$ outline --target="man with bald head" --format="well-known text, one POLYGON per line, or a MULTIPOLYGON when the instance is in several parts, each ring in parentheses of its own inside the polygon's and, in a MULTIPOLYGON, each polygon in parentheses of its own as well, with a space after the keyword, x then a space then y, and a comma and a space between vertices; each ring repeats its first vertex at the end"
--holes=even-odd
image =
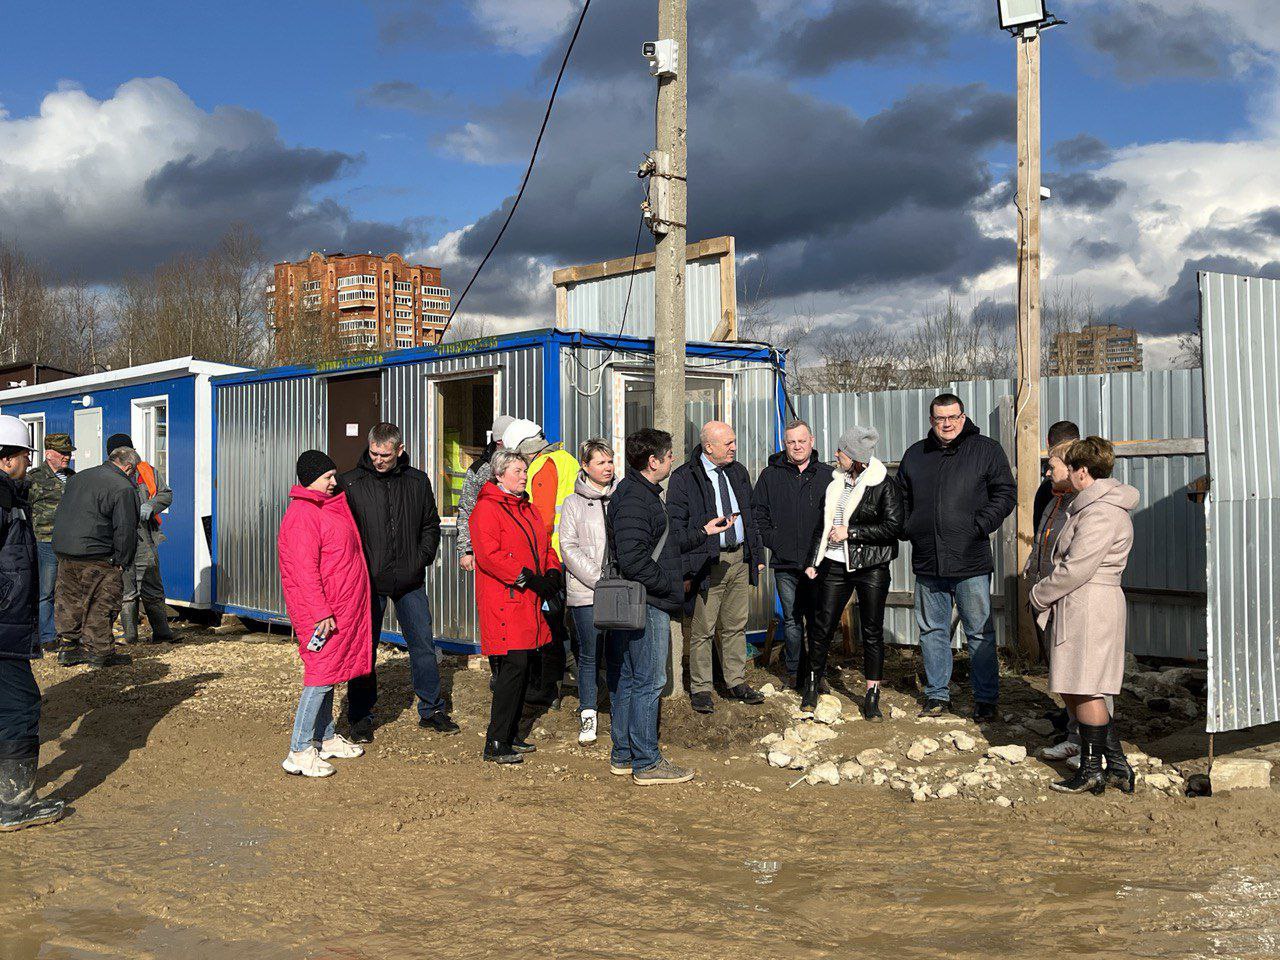
POLYGON ((751 591, 764 567, 764 551, 751 508, 752 483, 746 468, 736 460, 736 436, 730 424, 713 420, 702 426, 701 443, 692 450, 689 460, 672 473, 666 501, 672 524, 699 531, 717 516, 732 520, 720 534, 708 537, 704 545, 686 557, 686 571, 692 586, 693 608, 688 640, 691 704, 695 711, 708 714, 714 712, 712 655, 718 630, 720 661, 728 697, 753 705, 763 701, 762 695, 746 683, 746 631, 751 591))

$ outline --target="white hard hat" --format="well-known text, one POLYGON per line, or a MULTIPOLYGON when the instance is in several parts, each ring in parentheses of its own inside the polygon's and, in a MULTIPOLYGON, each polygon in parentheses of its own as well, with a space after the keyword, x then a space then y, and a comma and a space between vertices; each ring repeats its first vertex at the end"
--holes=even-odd
POLYGON ((504 448, 528 456, 539 453, 549 445, 546 440, 541 427, 534 422, 526 419, 516 419, 505 430, 501 438, 504 448))
POLYGON ((0 447, 19 447, 31 451, 35 449, 31 444, 30 432, 26 423, 16 417, 8 415, 0 415, 0 447))

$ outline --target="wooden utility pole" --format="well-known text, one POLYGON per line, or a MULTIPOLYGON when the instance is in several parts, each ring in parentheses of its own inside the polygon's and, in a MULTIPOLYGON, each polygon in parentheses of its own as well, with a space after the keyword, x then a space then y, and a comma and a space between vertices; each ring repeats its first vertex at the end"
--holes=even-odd
POLYGON ((676 462, 683 462, 685 429, 685 369, 686 313, 685 286, 687 202, 687 93, 688 87, 687 0, 659 0, 658 40, 674 40, 679 47, 675 76, 659 76, 656 124, 656 161, 651 182, 651 192, 665 192, 664 201, 655 205, 655 214, 662 219, 654 222, 656 241, 655 286, 655 426, 672 434, 676 462))
MULTIPOLYGON (((1018 283, 1018 385, 1015 410, 1017 491, 1016 540, 1017 575, 1024 567, 1034 545, 1033 503, 1041 479, 1040 450, 1041 307, 1040 300, 1041 228, 1040 30, 1030 27, 1017 36, 1015 46, 1017 59, 1018 283)), ((1018 647, 1023 656, 1035 660, 1040 652, 1024 579, 1018 578, 1018 647)))

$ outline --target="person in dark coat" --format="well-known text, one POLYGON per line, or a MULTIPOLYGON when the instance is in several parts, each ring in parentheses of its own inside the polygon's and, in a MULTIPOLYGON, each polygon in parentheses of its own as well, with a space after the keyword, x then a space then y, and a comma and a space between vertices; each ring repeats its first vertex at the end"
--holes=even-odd
POLYGON ((989 539, 1016 506, 1016 488, 1006 455, 996 440, 983 436, 977 426, 966 418, 961 398, 949 393, 936 396, 930 405, 931 431, 904 453, 897 476, 906 507, 905 537, 913 546, 912 562, 916 581, 916 615, 921 627, 920 643, 926 676, 926 690, 921 715, 938 716, 949 708, 952 653, 950 634, 952 610, 957 608, 969 643, 975 720, 986 721, 998 716, 998 668, 994 624, 991 614, 991 577, 994 567, 989 539))
POLYGON ((658 723, 672 616, 681 614, 685 604, 686 555, 699 550, 707 538, 717 535, 729 526, 722 517, 694 529, 676 522, 662 502, 660 484, 669 477, 673 461, 671 434, 645 427, 626 438, 627 473, 614 492, 606 513, 606 535, 621 576, 644 585, 647 595, 645 628, 608 631, 607 680, 611 704, 611 774, 631 774, 638 785, 674 784, 691 780, 693 773, 663 758, 658 745, 658 723))
POLYGON ((752 511, 763 545, 769 549, 769 559, 780 604, 785 646, 784 663, 790 682, 795 683, 799 675, 811 597, 811 580, 803 575, 808 559, 807 553, 823 521, 823 498, 833 475, 833 467, 820 461, 814 450, 814 438, 808 423, 795 419, 787 425, 783 435, 784 449, 772 455, 757 479, 751 501, 752 511))
POLYGON ((666 501, 673 525, 696 532, 714 520, 726 518, 728 522, 720 534, 707 538, 703 545, 686 556, 686 571, 692 582, 694 599, 688 634, 691 705, 695 711, 708 714, 714 711, 712 657, 717 637, 723 677, 730 698, 749 704, 763 703, 763 696, 746 683, 746 631, 751 592, 764 568, 764 550, 751 507, 751 479, 745 467, 736 460, 736 436, 729 424, 712 420, 702 427, 701 442, 691 453, 688 461, 673 472, 666 501))
POLYGON ((880 436, 875 429, 854 425, 842 433, 837 452, 838 469, 823 494, 824 512, 820 526, 809 548, 806 577, 815 584, 815 612, 808 659, 809 673, 802 685, 802 710, 811 711, 817 707, 820 683, 834 636, 849 600, 856 591, 858 598, 857 611, 863 650, 866 690, 861 712, 866 720, 884 720, 879 701, 884 661, 884 613, 890 585, 890 563, 896 557, 904 523, 904 513, 900 490, 874 452, 880 436))
POLYGON ((58 660, 64 666, 88 663, 96 669, 130 663, 132 657, 116 652, 112 626, 121 611, 123 599, 123 571, 133 565, 138 547, 139 508, 134 479, 141 459, 135 449, 125 446, 112 449, 106 462, 71 476, 55 515, 52 543, 59 562, 55 594, 55 627, 65 643, 58 660))
MULTIPOLYGON (((1045 510, 1060 494, 1047 473, 1037 489, 1033 503, 1033 529, 1039 531, 1045 510)), ((1047 435, 1047 449, 1051 449, 1071 441, 1079 440, 1081 436, 1079 428, 1073 421, 1056 421, 1049 429, 1047 435)))
POLYGON ((388 601, 394 603, 398 622, 408 647, 413 685, 419 701, 419 725, 447 735, 460 731, 447 712, 441 690, 430 605, 424 587, 427 567, 436 559, 440 538, 440 519, 430 480, 423 472, 410 466, 398 426, 386 422, 375 425, 369 433, 369 445, 356 468, 341 475, 340 484, 357 523, 372 582, 372 627, 375 668, 365 677, 352 679, 348 685, 348 715, 353 743, 370 743, 373 738, 373 710, 377 699, 376 650, 388 601))
POLYGON ((39 747, 40 694, 30 662, 39 655, 39 581, 36 545, 29 509, 22 487, 32 452, 27 427, 18 417, 0 416, 0 831, 10 831, 55 821, 66 814, 61 801, 39 801, 34 797, 39 747))

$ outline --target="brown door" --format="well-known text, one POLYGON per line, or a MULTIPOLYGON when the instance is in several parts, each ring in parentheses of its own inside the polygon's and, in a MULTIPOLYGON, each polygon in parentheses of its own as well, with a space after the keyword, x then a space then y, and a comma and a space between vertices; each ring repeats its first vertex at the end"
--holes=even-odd
POLYGON ((370 429, 381 420, 380 372, 372 372, 329 379, 327 383, 328 421, 328 453, 342 472, 352 469, 367 447, 367 436, 370 429))

